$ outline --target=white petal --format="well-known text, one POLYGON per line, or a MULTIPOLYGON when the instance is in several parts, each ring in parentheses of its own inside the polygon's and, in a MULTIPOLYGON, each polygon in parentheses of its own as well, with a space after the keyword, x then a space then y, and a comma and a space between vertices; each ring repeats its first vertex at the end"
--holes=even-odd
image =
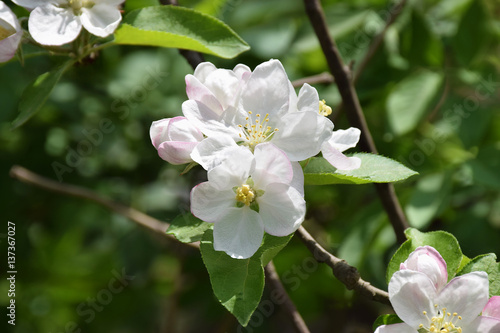
POLYGON ((39 43, 45 45, 61 45, 74 41, 79 34, 82 26, 79 18, 73 14, 72 10, 68 9, 59 8, 51 4, 48 4, 44 6, 36 7, 30 14, 28 23, 29 31, 33 38, 39 43))
POLYGON ((259 212, 264 223, 265 232, 275 236, 285 236, 297 230, 304 219, 306 210, 305 201, 301 194, 296 189, 285 184, 275 183, 268 186, 264 189, 265 193, 257 199, 259 206, 259 212))
POLYGON ((461 326, 463 332, 486 333, 500 333, 500 319, 489 317, 479 316, 473 320, 470 324, 461 326))
POLYGON ((231 188, 223 191, 217 189, 208 182, 204 182, 194 187, 191 191, 191 213, 195 216, 206 222, 212 223, 216 222, 230 209, 235 206, 235 195, 231 188))
POLYGON ((271 121, 275 122, 280 117, 287 111, 289 107, 288 103, 289 99, 289 81, 282 65, 278 60, 270 60, 257 66, 248 79, 243 88, 240 101, 240 108, 246 111, 250 111, 264 115, 269 112, 271 121))
POLYGON ((216 98, 222 106, 223 109, 225 109, 229 106, 235 106, 236 101, 239 96, 240 85, 240 81, 237 77, 234 72, 224 69, 217 69, 209 74, 206 78, 204 84, 212 93, 216 98))
POLYGON ((223 160, 219 165, 208 171, 208 179, 213 186, 220 189, 231 188, 243 185, 254 170, 255 166, 255 159, 250 150, 244 147, 239 146, 228 149, 223 153, 228 155, 219 159, 223 160))
POLYGON ((447 284, 448 280, 447 266, 444 260, 437 250, 430 246, 417 247, 418 248, 410 254, 407 260, 401 264, 401 269, 408 269, 421 272, 427 275, 434 283, 436 290, 440 290, 447 284))
POLYGON ((209 74, 217 69, 212 63, 208 62, 201 62, 196 68, 193 75, 202 83, 205 82, 206 78, 209 74))
POLYGON ((19 21, 16 16, 9 7, 2 2, 0 0, 0 20, 2 20, 9 24, 15 31, 17 31, 21 30, 21 27, 19 21))
POLYGON ((359 140, 361 133, 359 129, 352 127, 346 130, 338 130, 333 132, 331 138, 328 140, 329 144, 341 152, 342 152, 350 148, 355 147, 359 140))
POLYGON ((21 41, 23 35, 23 31, 19 31, 14 34, 2 40, 0 40, 0 63, 5 62, 13 58, 14 57, 17 50, 21 41))
POLYGON ((153 122, 150 128, 150 138, 153 145, 156 149, 162 143, 169 140, 167 131, 169 122, 170 122, 172 118, 165 118, 160 120, 156 121, 153 122))
POLYGON ((238 146, 232 138, 226 135, 220 135, 216 137, 209 137, 200 142, 191 154, 191 158, 202 166, 206 170, 210 170, 218 165, 228 157, 228 153, 230 153, 233 148, 244 148, 238 146))
POLYGON ((210 90, 193 75, 188 74, 185 78, 186 86, 186 91, 188 98, 194 100, 198 101, 202 103, 212 110, 215 114, 220 115, 224 111, 221 104, 210 90))
POLYGON ((170 163, 175 165, 179 165, 187 163, 192 162, 191 154, 193 150, 197 145, 197 142, 189 142, 169 141, 165 141, 160 144, 157 148, 159 156, 164 160, 170 163))
POLYGON ((436 298, 435 303, 441 307, 445 307, 451 312, 457 312, 462 318, 461 322, 464 325, 473 321, 481 312, 488 301, 489 293, 489 285, 487 273, 483 272, 472 272, 454 278, 445 286, 436 298))
POLYGON ((237 64, 233 69, 233 71, 238 79, 240 80, 244 80, 247 78, 248 78, 251 73, 251 69, 246 65, 242 64, 237 64))
POLYGON ((119 10, 116 6, 112 6, 107 4, 97 4, 90 8, 82 8, 81 22, 85 29, 94 35, 101 37, 106 37, 112 34, 115 30, 119 24, 122 18, 119 10))
POLYGON ((379 326, 375 332, 376 333, 418 333, 418 331, 404 323, 399 323, 397 324, 387 325, 383 325, 379 326))
POLYGON ((203 134, 195 127, 184 117, 175 117, 171 119, 168 125, 167 134, 169 140, 174 141, 197 142, 203 140, 203 134))
POLYGON ((293 170, 293 178, 290 184, 290 186, 294 188, 304 197, 304 175, 303 170, 299 162, 291 162, 293 170))
POLYGON ((308 84, 306 82, 302 87, 299 92, 297 106, 298 111, 310 111, 319 113, 319 98, 317 90, 308 84))
POLYGON ((230 208, 226 213, 214 226, 214 249, 217 251, 224 251, 233 258, 244 259, 251 257, 258 249, 262 242, 264 231, 261 218, 258 213, 246 206, 241 208, 230 208))
POLYGON ((263 188, 272 183, 281 183, 290 184, 293 177, 293 169, 291 163, 284 152, 271 143, 263 143, 256 146, 254 150, 255 158, 256 162, 255 171, 252 177, 257 188, 263 188))
POLYGON ((239 138, 239 132, 238 127, 231 123, 231 118, 226 115, 229 112, 227 111, 220 115, 216 113, 203 103, 193 100, 187 100, 182 105, 182 110, 185 117, 196 127, 201 130, 201 132, 208 136, 217 136, 221 134, 229 135, 234 138, 239 138), (224 119, 228 118, 228 120, 224 119))
POLYGON ((427 323, 427 318, 423 315, 423 311, 427 311, 428 314, 433 313, 434 307, 434 300, 436 296, 436 290, 432 281, 424 274, 420 272, 408 270, 401 270, 394 273, 389 283, 389 297, 392 305, 397 315, 408 325, 416 329, 422 323, 427 323))
POLYGON ((322 155, 331 165, 340 170, 353 170, 358 169, 361 165, 361 159, 354 157, 348 157, 331 145, 330 142, 325 142, 321 148, 322 155))
POLYGON ((12 2, 22 7, 25 7, 26 9, 31 10, 39 6, 41 6, 46 5, 48 1, 46 0, 12 0, 12 2))
POLYGON ((333 123, 328 119, 320 115, 316 112, 293 112, 282 117, 278 130, 274 135, 271 142, 284 151, 291 161, 300 161, 316 155, 320 152, 322 144, 330 137, 333 127, 333 123))
POLYGON ((483 310, 483 316, 486 316, 496 318, 500 320, 500 296, 492 296, 486 305, 483 310))

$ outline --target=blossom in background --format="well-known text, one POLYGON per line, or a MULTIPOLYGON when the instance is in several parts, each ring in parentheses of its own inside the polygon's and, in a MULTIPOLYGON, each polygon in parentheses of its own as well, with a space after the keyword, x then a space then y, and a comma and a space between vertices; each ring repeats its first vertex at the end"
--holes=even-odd
POLYGON ((11 0, 16 4, 25 8, 31 11, 28 24, 28 29, 34 40, 43 45, 62 45, 71 42, 77 38, 83 26, 87 31, 94 35, 101 37, 106 37, 114 32, 121 20, 121 14, 118 7, 124 0, 11 0))
POLYGON ((218 251, 224 251, 232 257, 242 259, 251 257, 260 246, 265 232, 275 236, 285 236, 290 234, 298 228, 304 219, 306 209, 303 195, 295 186, 302 188, 303 184, 293 182, 294 176, 294 168, 283 151, 268 143, 264 143, 255 147, 254 154, 246 148, 239 146, 226 150, 227 156, 222 162, 208 171, 208 181, 200 184, 193 188, 191 192, 191 210, 194 215, 206 222, 214 223, 214 249, 218 251))
POLYGON ((5 62, 13 58, 17 50, 21 40, 23 33, 19 22, 16 16, 4 2, 0 1, 0 62, 5 62))
POLYGON ((319 99, 317 91, 305 83, 297 96, 281 63, 277 60, 270 60, 257 66, 252 73, 245 65, 237 65, 233 71, 215 69, 211 64, 203 63, 200 70, 195 71, 195 75, 186 76, 188 99, 182 106, 184 116, 188 119, 208 137, 228 136, 241 145, 253 150, 261 143, 270 142, 285 152, 291 161, 301 161, 319 153, 322 146, 332 135, 333 122, 318 113, 319 99))
POLYGON ((351 170, 358 169, 361 165, 361 160, 357 157, 347 157, 342 153, 347 149, 355 147, 360 137, 361 133, 359 129, 352 127, 346 130, 341 130, 333 131, 330 137, 321 147, 321 151, 323 156, 331 165, 340 170, 351 170))
POLYGON ((496 333, 500 332, 500 320, 480 315, 488 300, 489 288, 488 275, 484 272, 473 272, 456 277, 447 283, 448 277, 445 261, 434 248, 427 246, 417 248, 401 266, 400 270, 394 273, 389 283, 389 298, 396 313, 404 323, 388 325, 383 325, 377 328, 376 333, 410 333, 435 332, 458 333, 496 333))
POLYGON ((196 128, 184 117, 176 117, 172 118, 167 118, 153 122, 150 131, 150 136, 152 143, 157 150, 160 157, 171 164, 185 164, 193 161, 190 156, 190 155, 193 150, 203 138, 202 133, 196 128))

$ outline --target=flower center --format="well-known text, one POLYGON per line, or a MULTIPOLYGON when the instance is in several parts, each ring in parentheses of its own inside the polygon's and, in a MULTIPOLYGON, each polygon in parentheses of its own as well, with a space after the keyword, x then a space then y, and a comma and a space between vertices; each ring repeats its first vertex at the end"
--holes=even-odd
POLYGON ((16 32, 14 28, 7 22, 1 19, 0 20, 0 41, 3 40, 12 35, 16 32))
POLYGON ((327 116, 328 116, 332 113, 332 109, 326 103, 324 99, 319 102, 319 114, 326 117, 327 116))
POLYGON ((236 198, 235 196, 236 201, 240 202, 246 205, 246 206, 250 206, 250 205, 255 199, 256 194, 249 184, 244 184, 243 185, 237 188, 236 191, 236 198))
POLYGON ((439 307, 436 303, 434 306, 436 310, 436 315, 432 317, 428 317, 427 311, 423 311, 423 315, 427 318, 427 324, 419 324, 419 332, 425 332, 448 333, 462 333, 462 328, 456 324, 463 318, 455 312, 454 313, 448 312, 446 308, 439 309, 439 307))
POLYGON ((82 14, 82 8, 86 8, 88 9, 92 8, 95 4, 95 2, 91 0, 67 0, 67 4, 60 5, 61 8, 71 8, 73 11, 74 15, 78 16, 82 14))
POLYGON ((249 146, 251 150, 258 144, 264 142, 269 141, 272 137, 279 129, 268 126, 269 120, 269 114, 267 114, 263 117, 259 114, 255 114, 255 122, 252 116, 252 111, 248 111, 248 115, 245 119, 247 123, 244 125, 237 125, 243 131, 239 135, 241 138, 246 140, 245 145, 249 146))

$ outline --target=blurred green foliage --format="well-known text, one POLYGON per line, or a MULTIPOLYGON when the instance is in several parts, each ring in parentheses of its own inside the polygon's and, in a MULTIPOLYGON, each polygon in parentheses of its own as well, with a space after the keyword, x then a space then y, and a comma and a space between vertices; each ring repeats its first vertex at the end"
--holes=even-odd
MULTIPOLYGON (((78 65, 67 71, 40 112, 23 126, 10 130, 23 89, 37 76, 56 67, 63 59, 27 55, 24 66, 15 61, 0 66, 0 99, 0 169, 2 225, 0 246, 6 254, 7 221, 16 222, 17 279, 16 284, 17 326, 7 325, 5 318, 0 322, 0 330, 19 333, 104 332, 292 332, 292 328, 279 306, 258 308, 247 329, 240 329, 235 319, 215 299, 199 253, 166 243, 131 222, 92 203, 47 192, 9 178, 9 170, 14 163, 61 182, 83 186, 166 221, 189 209, 189 189, 204 179, 204 172, 198 168, 181 177, 182 168, 163 163, 150 143, 148 132, 152 121, 181 114, 181 103, 186 99, 184 76, 193 71, 177 50, 122 46, 106 49, 90 62, 78 65), (134 278, 115 294, 109 282, 124 272, 134 278), (65 168, 54 171, 54 164, 65 168)), ((421 174, 395 187, 412 226, 424 231, 443 229, 456 236, 464 254, 471 258, 484 253, 500 253, 500 43, 500 6, 496 0, 410 0, 397 20, 388 30, 383 43, 358 81, 357 90, 373 136, 381 154, 397 160, 421 174)), ((307 186, 308 216, 304 226, 328 249, 359 269, 363 278, 384 289, 386 265, 396 249, 395 237, 372 185, 307 186)), ((206 56, 219 67, 231 68, 239 62, 252 67, 271 58, 280 58, 292 80, 327 71, 325 60, 299 0, 184 0, 180 5, 201 10, 222 19, 251 46, 251 50, 230 61, 206 56)), ((374 319, 389 309, 360 298, 334 279, 327 266, 316 264, 301 242, 295 238, 274 260, 285 286, 313 332, 370 332, 374 319)), ((354 71, 366 52, 375 34, 382 30, 393 3, 384 0, 322 1, 332 34, 347 64, 353 62, 354 71)), ((321 96, 334 108, 341 101, 335 85, 315 85, 321 96)), ((0 279, 0 306, 7 307, 7 279, 0 279)), ((126 10, 157 3, 152 1, 126 0, 126 10)), ((350 127, 343 113, 335 118, 336 129, 350 127)), ((263 301, 271 299, 265 292, 263 301)))

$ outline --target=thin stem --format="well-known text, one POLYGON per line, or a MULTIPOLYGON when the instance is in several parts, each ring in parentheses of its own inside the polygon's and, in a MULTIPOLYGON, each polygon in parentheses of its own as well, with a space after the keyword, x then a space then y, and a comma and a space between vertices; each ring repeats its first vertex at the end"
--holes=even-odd
MULTIPOLYGON (((127 218, 139 225, 172 241, 177 241, 173 236, 165 233, 169 224, 156 219, 135 209, 102 197, 94 191, 73 185, 62 184, 36 174, 20 166, 13 166, 10 171, 10 176, 28 184, 32 185, 54 192, 74 197, 88 200, 98 204, 127 218)), ((199 243, 185 243, 184 245, 194 248, 199 248, 199 243)))
POLYGON ((330 84, 335 82, 334 78, 330 73, 326 72, 320 74, 312 76, 306 77, 296 80, 293 81, 292 84, 294 88, 298 88, 302 86, 303 84, 307 83, 311 85, 316 84, 330 84))
POLYGON ((284 287, 275 268, 274 264, 271 260, 265 267, 266 279, 266 285, 271 289, 271 293, 277 294, 276 298, 282 299, 283 303, 282 304, 290 318, 297 332, 302 333, 308 333, 310 332, 303 319, 292 300, 291 300, 284 287))
MULTIPOLYGON (((344 65, 335 42, 330 36, 326 22, 325 16, 321 6, 319 0, 304 0, 306 11, 311 23, 318 38, 330 70, 334 77, 346 111, 346 114, 350 123, 361 130, 360 147, 362 150, 373 153, 378 153, 369 129, 351 79, 351 74, 348 68, 344 65)), ((377 192, 387 213, 396 235, 398 242, 402 244, 406 239, 404 231, 409 225, 397 198, 392 184, 383 184, 375 184, 377 192)))
POLYGON ((363 280, 355 267, 349 265, 345 260, 337 258, 326 250, 309 234, 305 228, 301 226, 297 231, 296 234, 303 242, 318 262, 327 264, 332 270, 334 276, 346 286, 350 290, 354 290, 365 297, 378 302, 390 305, 388 293, 371 285, 369 282, 363 280))

